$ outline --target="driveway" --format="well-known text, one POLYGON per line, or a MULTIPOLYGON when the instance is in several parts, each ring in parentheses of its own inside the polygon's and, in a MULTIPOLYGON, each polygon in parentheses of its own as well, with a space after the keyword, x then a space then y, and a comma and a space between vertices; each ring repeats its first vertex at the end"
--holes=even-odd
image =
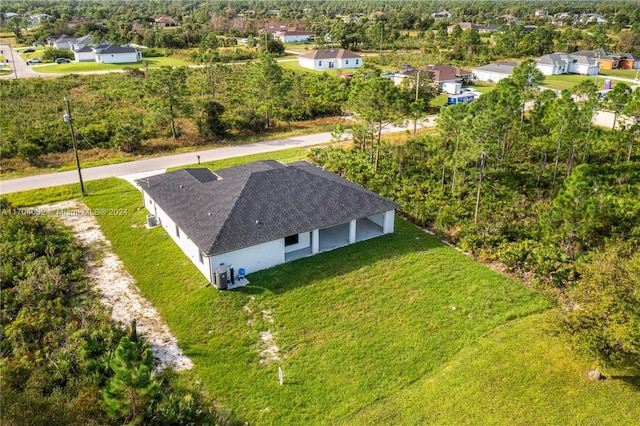
POLYGON ((18 53, 18 52, 11 48, 11 45, 4 43, 0 44, 0 50, 2 50, 3 54, 8 60, 8 65, 15 71, 10 74, 0 76, 0 79, 29 78, 50 77, 62 75, 60 74, 41 74, 34 71, 28 66, 26 62, 18 53))

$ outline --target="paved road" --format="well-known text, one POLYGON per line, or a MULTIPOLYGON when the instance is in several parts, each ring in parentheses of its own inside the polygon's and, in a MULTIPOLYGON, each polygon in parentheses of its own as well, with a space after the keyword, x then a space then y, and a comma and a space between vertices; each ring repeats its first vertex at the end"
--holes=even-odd
MULTIPOLYGON (((226 147, 210 149, 194 152, 145 159, 128 162, 82 169, 83 180, 88 181, 112 177, 141 173, 174 167, 198 164, 198 155, 201 162, 206 162, 297 147, 304 147, 324 144, 330 141, 332 135, 328 132, 290 138, 226 147)), ((78 182, 78 176, 77 169, 63 172, 53 173, 0 181, 0 193, 3 194, 74 183, 78 182)), ((412 128, 412 124, 407 127, 401 127, 389 126, 383 129, 383 133, 402 132, 412 128)), ((418 128, 435 126, 435 115, 419 124, 418 128)))
POLYGON ((8 65, 15 71, 10 74, 0 76, 0 79, 29 78, 48 77, 58 76, 62 74, 41 74, 34 71, 27 64, 17 51, 13 50, 9 44, 4 43, 0 45, 0 50, 2 50, 4 55, 9 61, 8 65))

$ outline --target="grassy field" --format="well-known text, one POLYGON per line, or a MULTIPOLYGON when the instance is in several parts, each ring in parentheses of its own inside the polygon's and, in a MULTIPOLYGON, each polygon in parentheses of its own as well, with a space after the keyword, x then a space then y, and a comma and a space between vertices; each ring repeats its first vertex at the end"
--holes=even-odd
MULTIPOLYGON (((584 376, 591 366, 568 350, 563 340, 548 329, 552 305, 537 293, 489 269, 402 220, 396 219, 396 233, 249 275, 250 285, 240 290, 220 292, 206 285, 206 281, 161 228, 146 229, 140 193, 126 182, 115 178, 86 183, 90 195, 84 200, 92 209, 121 209, 129 214, 96 216, 113 247, 137 281, 143 294, 155 305, 196 366, 189 380, 199 380, 211 396, 252 424, 617 424, 633 424, 640 416, 638 385, 622 377, 593 383, 584 376), (265 349, 259 333, 270 331, 278 348, 280 361, 262 364, 260 352, 265 349), (277 366, 284 370, 284 387, 278 384, 277 366)), ((213 169, 265 158, 292 161, 305 155, 302 149, 209 163, 213 169)), ((45 192, 8 195, 17 206, 36 198, 42 201, 69 196, 72 186, 48 197, 45 192)))
POLYGON ((117 71, 125 68, 144 68, 146 63, 149 68, 154 68, 162 66, 188 66, 193 64, 184 60, 171 57, 155 57, 153 58, 143 58, 143 62, 116 64, 101 64, 93 62, 86 62, 62 64, 51 64, 35 65, 32 67, 34 71, 42 73, 64 73, 83 72, 106 71, 117 71))
MULTIPOLYGON (((575 86, 586 80, 595 82, 595 76, 573 75, 555 75, 551 76, 545 76, 545 81, 540 85, 558 90, 572 89, 575 86)), ((603 90, 606 76, 603 72, 598 76, 597 85, 599 90, 603 90)), ((613 87, 620 82, 616 80, 612 80, 612 87, 613 87)), ((622 72, 627 70, 618 70, 622 72)))

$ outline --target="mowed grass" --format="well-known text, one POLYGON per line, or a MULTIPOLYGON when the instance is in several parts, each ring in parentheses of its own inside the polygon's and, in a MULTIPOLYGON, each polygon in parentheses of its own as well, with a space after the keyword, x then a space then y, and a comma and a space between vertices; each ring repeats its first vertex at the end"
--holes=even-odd
MULTIPOLYGON (((402 220, 396 219, 396 233, 249 275, 251 286, 222 293, 211 287, 161 227, 149 230, 144 227, 146 215, 139 192, 123 180, 115 178, 87 183, 89 195, 84 201, 92 208, 107 212, 96 217, 114 248, 136 280, 144 296, 154 304, 196 366, 188 380, 199 380, 211 397, 252 424, 633 424, 640 416, 638 389, 621 378, 592 383, 584 376, 590 366, 572 353, 562 339, 547 331, 550 303, 532 290, 489 269, 402 220), (278 347, 280 361, 262 364, 260 352, 265 349, 260 333, 270 330, 278 347), (277 366, 284 370, 284 387, 278 384, 277 366), (118 208, 128 214, 108 214, 118 208)), ((226 160, 209 164, 216 169, 260 158, 226 160)), ((288 153, 290 161, 302 154, 288 153)))
POLYGON ((147 66, 150 68, 156 68, 162 66, 188 66, 193 64, 178 58, 168 57, 155 57, 153 58, 143 58, 143 62, 126 63, 118 64, 101 64, 94 62, 74 62, 66 64, 54 64, 33 65, 33 70, 40 73, 63 73, 84 72, 107 71, 119 71, 125 68, 143 68, 147 66))
POLYGON ((85 200, 92 209, 124 209, 131 213, 126 216, 97 216, 102 228, 128 269, 136 279, 144 295, 153 302, 178 338, 184 351, 196 363, 196 372, 207 390, 215 399, 253 423, 272 424, 352 422, 361 410, 396 393, 453 359, 460 350, 474 344, 480 336, 505 323, 546 309, 550 305, 539 294, 485 267, 398 218, 396 233, 249 275, 251 285, 240 290, 221 292, 206 286, 206 281, 161 228, 147 230, 139 192, 125 182, 112 179, 99 191, 85 200), (268 330, 274 335, 281 361, 263 365, 259 354, 263 347, 260 333, 268 330), (285 387, 278 384, 277 365, 285 371, 285 387))

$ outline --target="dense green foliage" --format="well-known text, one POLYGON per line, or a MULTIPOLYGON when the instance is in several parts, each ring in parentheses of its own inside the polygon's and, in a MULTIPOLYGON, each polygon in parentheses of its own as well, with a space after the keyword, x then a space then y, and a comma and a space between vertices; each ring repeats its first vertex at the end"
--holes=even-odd
POLYGON ((220 424, 229 422, 229 416, 220 416, 199 392, 176 383, 177 377, 169 371, 159 374, 152 371, 154 356, 141 339, 123 337, 124 329, 114 323, 85 278, 83 252, 73 240, 73 236, 50 218, 39 214, 34 210, 12 208, 4 202, 0 217, 0 250, 2 254, 0 277, 2 307, 0 335, 0 392, 2 396, 0 419, 3 425, 59 425, 82 424, 96 425, 115 424, 220 424))
POLYGON ((0 242, 2 257, 1 283, 2 287, 2 325, 0 338, 2 351, 1 371, 2 401, 2 424, 48 424, 53 418, 60 424, 106 424, 107 420, 102 404, 101 388, 109 374, 108 363, 110 353, 122 335, 122 330, 111 322, 108 314, 90 289, 84 276, 82 251, 73 241, 73 237, 49 219, 9 209, 3 209, 0 219, 0 242))
POLYGON ((270 66, 276 73, 267 74, 262 61, 254 65, 240 66, 211 65, 201 69, 186 70, 180 67, 169 73, 169 68, 107 75, 71 75, 54 79, 4 80, 0 88, 3 97, 13 100, 4 104, 0 130, 4 134, 0 144, 0 154, 5 158, 17 156, 35 162, 44 153, 68 151, 72 145, 68 126, 62 119, 64 107, 63 96, 70 97, 75 129, 81 149, 116 147, 124 151, 144 151, 148 140, 162 136, 179 137, 181 119, 184 126, 194 125, 200 132, 187 143, 196 144, 216 140, 228 133, 254 133, 264 131, 266 114, 269 110, 269 123, 275 119, 289 121, 339 114, 347 95, 345 81, 328 74, 300 73, 284 70, 274 63, 270 66))
MULTIPOLYGON (((514 73, 515 78, 502 80, 495 91, 484 95, 472 104, 446 108, 438 118, 439 137, 425 136, 401 145, 381 145, 378 162, 358 143, 351 149, 330 148, 316 150, 312 158, 317 163, 400 203, 404 214, 417 224, 430 227, 463 249, 485 260, 496 261, 542 290, 562 290, 580 278, 590 283, 590 269, 576 270, 576 263, 611 239, 624 239, 630 247, 640 248, 640 164, 633 141, 637 138, 638 122, 627 129, 604 131, 591 125, 592 104, 589 97, 596 93, 584 83, 576 91, 591 93, 580 106, 567 91, 559 97, 549 93, 538 97, 531 112, 523 115, 523 105, 529 93, 527 86, 518 84, 518 76, 522 74, 526 83, 531 78, 521 71, 529 65, 525 62, 514 73)), ((633 322, 621 331, 631 343, 625 347, 607 343, 608 351, 626 359, 630 356, 640 368, 640 356, 628 348, 637 346, 633 322)), ((612 304, 632 318, 637 315, 618 293, 613 293, 612 304)), ((614 354, 602 357, 605 350, 591 348, 602 362, 616 365, 614 354)), ((605 289, 595 292, 596 297, 607 298, 605 289)), ((632 278, 628 288, 638 288, 637 279, 632 278)), ((575 323, 570 332, 575 333, 579 328, 575 323)), ((640 94, 636 90, 630 97, 637 98, 640 94)), ((569 304, 573 293, 566 293, 569 304)))

